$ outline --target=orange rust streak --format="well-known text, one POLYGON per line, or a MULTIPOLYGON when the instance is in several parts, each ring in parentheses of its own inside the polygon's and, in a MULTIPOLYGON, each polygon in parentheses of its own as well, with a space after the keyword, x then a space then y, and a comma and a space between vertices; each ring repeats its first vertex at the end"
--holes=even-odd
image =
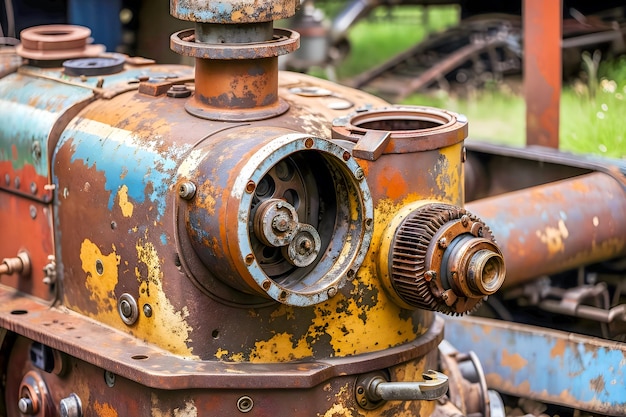
POLYGON ((528 361, 522 357, 519 353, 509 354, 507 350, 503 348, 502 353, 501 365, 506 366, 511 368, 515 371, 518 371, 522 369, 527 365, 528 361))
POLYGON ((550 352, 550 356, 551 358, 555 358, 559 356, 563 356, 565 352, 566 344, 565 340, 557 340, 554 346, 551 350, 550 352))

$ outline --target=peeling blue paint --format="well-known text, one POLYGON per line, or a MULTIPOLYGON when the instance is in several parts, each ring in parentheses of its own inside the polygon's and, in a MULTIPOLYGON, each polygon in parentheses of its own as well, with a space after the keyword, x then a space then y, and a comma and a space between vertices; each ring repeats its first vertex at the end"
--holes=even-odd
POLYGON ((64 133, 59 146, 69 142, 72 149, 71 163, 81 161, 86 166, 103 173, 105 177, 105 190, 110 192, 107 208, 112 211, 119 191, 123 186, 127 186, 129 202, 142 204, 148 199, 157 209, 157 221, 164 213, 171 184, 175 182, 177 163, 187 151, 191 145, 183 145, 179 147, 170 147, 167 151, 157 150, 157 140, 138 138, 128 131, 112 127, 92 120, 82 119, 71 125, 64 133))
POLYGON ((12 74, 0 79, 0 123, 2 129, 0 133, 0 161, 11 161, 14 170, 22 169, 26 165, 32 165, 38 175, 47 177, 49 173, 48 156, 48 139, 54 125, 65 112, 77 104, 91 99, 94 93, 89 89, 63 84, 49 80, 35 78, 19 74, 12 74), (38 142, 41 157, 35 157, 32 150, 35 142, 38 142))
POLYGON ((600 339, 540 328, 480 318, 455 319, 446 317, 446 339, 461 352, 474 351, 478 356, 489 379, 489 374, 498 375, 509 387, 490 386, 514 395, 521 393, 509 392, 510 387, 523 387, 532 397, 574 407, 584 407, 588 410, 619 415, 626 413, 626 344, 615 342, 606 342, 600 339), (578 404, 566 404, 571 399, 575 399, 578 404))

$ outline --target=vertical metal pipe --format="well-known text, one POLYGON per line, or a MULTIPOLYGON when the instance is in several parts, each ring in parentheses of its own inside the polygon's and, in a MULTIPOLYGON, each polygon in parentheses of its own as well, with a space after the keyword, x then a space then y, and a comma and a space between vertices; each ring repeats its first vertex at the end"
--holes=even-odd
POLYGON ((562 0, 523 0, 524 60, 524 86, 526 102, 526 135, 527 145, 539 145, 559 149, 559 121, 562 68, 561 50, 562 30, 562 0))

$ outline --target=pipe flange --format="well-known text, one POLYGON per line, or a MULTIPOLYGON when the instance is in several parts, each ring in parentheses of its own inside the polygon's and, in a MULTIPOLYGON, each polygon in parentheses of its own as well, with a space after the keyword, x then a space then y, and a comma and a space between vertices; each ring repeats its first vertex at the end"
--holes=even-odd
POLYGON ((273 38, 267 41, 250 43, 235 43, 213 44, 197 42, 195 38, 195 29, 182 30, 171 35, 170 40, 170 48, 176 53, 197 58, 223 60, 239 60, 254 59, 276 57, 288 54, 298 49, 300 41, 300 35, 296 32, 292 30, 280 28, 274 28, 273 33, 273 38))
POLYGON ((42 25, 25 29, 20 33, 21 43, 16 49, 17 54, 22 57, 34 60, 47 61, 62 60, 74 58, 96 56, 106 51, 104 45, 94 45, 88 44, 89 38, 91 34, 91 30, 85 27, 73 25, 42 25))
POLYGON ((503 257, 489 228, 478 218, 464 209, 456 206, 442 203, 429 203, 405 213, 401 213, 396 225, 388 228, 386 240, 388 244, 383 246, 381 253, 383 269, 381 275, 389 293, 397 303, 406 308, 421 308, 449 314, 463 314, 475 310, 481 303, 484 297, 492 294, 499 289, 504 280, 505 268, 503 257))

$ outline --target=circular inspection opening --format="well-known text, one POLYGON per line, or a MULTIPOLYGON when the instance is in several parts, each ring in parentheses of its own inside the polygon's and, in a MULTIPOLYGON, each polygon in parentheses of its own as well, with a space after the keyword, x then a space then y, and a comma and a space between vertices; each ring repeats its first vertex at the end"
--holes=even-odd
POLYGON ((369 130, 397 132, 409 132, 437 128, 449 124, 455 120, 447 113, 434 111, 422 111, 415 109, 395 109, 393 110, 387 110, 373 111, 362 114, 358 114, 351 119, 351 124, 358 128, 369 130))
POLYGON ((443 125, 440 123, 428 120, 408 119, 390 119, 388 120, 380 120, 366 121, 356 126, 369 130, 392 131, 410 131, 428 129, 434 128, 443 125))
POLYGON ((435 108, 419 106, 394 106, 385 108, 368 110, 333 120, 333 139, 343 139, 356 142, 366 139, 366 143, 377 143, 384 137, 380 135, 388 133, 388 142, 384 149, 384 153, 402 153, 415 152, 438 149, 456 144, 463 141, 467 136, 468 131, 467 120, 464 116, 445 110, 435 108))

